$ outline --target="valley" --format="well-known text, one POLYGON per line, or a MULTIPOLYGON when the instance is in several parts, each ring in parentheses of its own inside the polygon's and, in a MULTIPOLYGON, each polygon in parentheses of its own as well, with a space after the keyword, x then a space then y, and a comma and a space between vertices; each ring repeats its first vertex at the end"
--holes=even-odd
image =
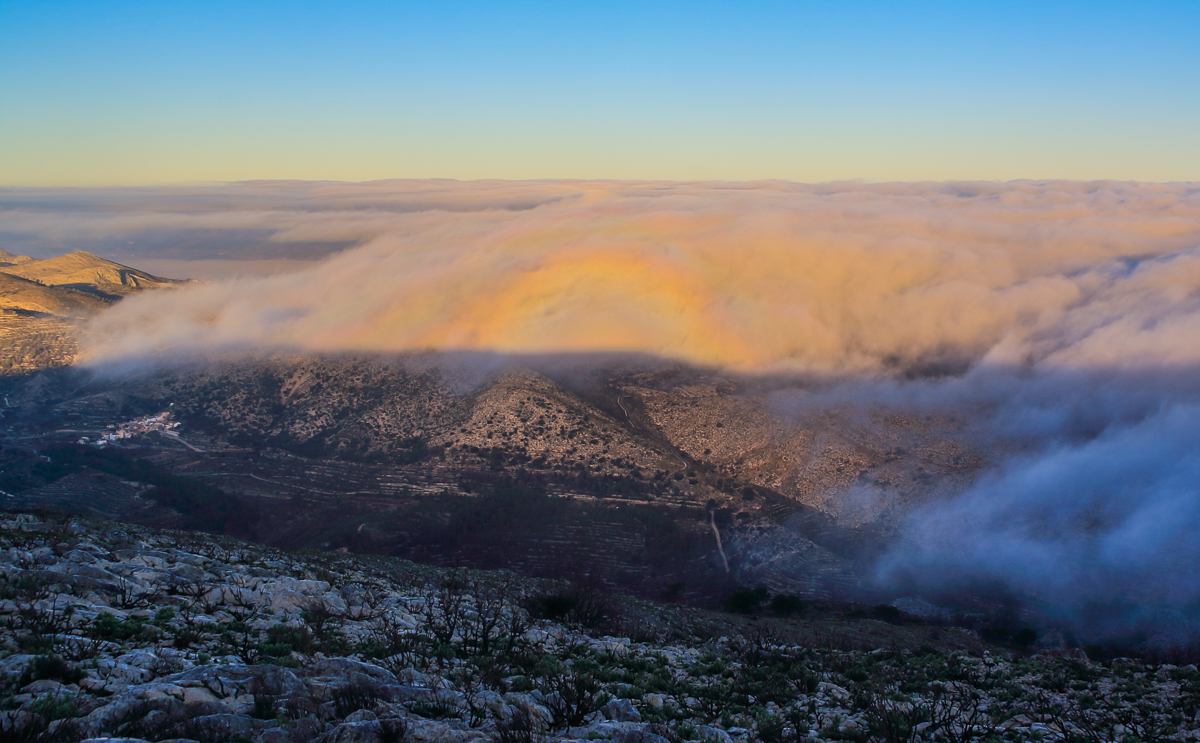
POLYGON ((880 404, 811 405, 828 383, 818 378, 753 376, 645 356, 577 355, 505 356, 478 352, 391 354, 244 354, 200 360, 162 359, 161 366, 125 369, 79 366, 75 358, 90 317, 124 297, 183 285, 80 252, 41 261, 3 254, 0 281, 16 286, 5 298, 0 385, 0 505, 10 509, 38 509, 234 536, 277 548, 394 556, 440 566, 510 570, 531 577, 576 581, 622 594, 717 608, 747 586, 811 601, 884 603, 903 598, 965 625, 1044 621, 1001 585, 966 585, 932 593, 877 582, 874 571, 910 512, 963 492, 1005 451, 994 437, 982 444, 975 427, 987 412, 968 408, 937 412, 880 404))

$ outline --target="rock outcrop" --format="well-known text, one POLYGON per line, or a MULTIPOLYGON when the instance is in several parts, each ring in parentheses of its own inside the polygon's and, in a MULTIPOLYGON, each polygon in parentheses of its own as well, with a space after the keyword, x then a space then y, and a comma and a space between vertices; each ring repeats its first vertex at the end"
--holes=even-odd
MULTIPOLYGON (((279 552, 231 540, 82 519, 0 515, 0 696, 0 732, 12 740, 213 741, 368 743, 408 740, 418 743, 528 743, 539 740, 611 740, 619 743, 861 741, 903 729, 905 741, 1074 740, 1092 733, 1116 740, 1184 740, 1199 736, 1200 675, 1194 665, 1118 661, 1102 667, 1080 658, 878 648, 870 652, 837 648, 834 642, 790 643, 766 617, 736 635, 718 636, 682 622, 658 638, 605 635, 622 604, 509 574, 435 569, 393 559, 279 552)), ((661 606, 622 627, 643 636, 654 622, 695 611, 661 606)))

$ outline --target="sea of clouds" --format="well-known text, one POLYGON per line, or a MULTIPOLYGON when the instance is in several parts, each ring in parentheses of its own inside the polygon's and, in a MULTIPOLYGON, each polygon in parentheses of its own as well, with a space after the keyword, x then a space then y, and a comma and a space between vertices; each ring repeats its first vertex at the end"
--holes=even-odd
POLYGON ((977 434, 1020 442, 1019 453, 1001 460, 967 491, 914 512, 895 548, 879 565, 879 579, 927 588, 994 579, 1044 601, 1064 616, 1083 623, 1120 598, 1122 616, 1185 617, 1200 604, 1200 185, 1058 182, 866 184, 387 181, 375 183, 250 183, 180 189, 0 192, 0 234, 20 245, 149 244, 180 259, 170 236, 196 244, 196 256, 286 257, 290 245, 319 263, 294 273, 227 280, 130 298, 98 318, 88 334, 87 364, 112 367, 166 356, 175 359, 271 349, 319 352, 483 351, 503 354, 638 353, 776 378, 819 375, 824 384, 779 393, 780 410, 849 405, 971 410, 977 434))
POLYGON ((1059 368, 1173 366, 1200 361, 1195 293, 1200 274, 1200 189, 1188 186, 1076 183, 826 185, 622 183, 460 183, 435 181, 364 184, 244 184, 179 193, 125 193, 89 211, 10 209, 3 216, 10 229, 49 233, 68 244, 72 229, 83 236, 152 235, 162 245, 172 233, 205 235, 227 255, 238 251, 237 238, 255 230, 282 254, 288 245, 350 245, 309 270, 290 275, 213 283, 168 296, 148 295, 126 302, 96 323, 91 359, 126 358, 158 349, 206 351, 269 346, 311 351, 449 349, 513 352, 634 351, 745 370, 784 370, 862 373, 929 363, 1040 364, 1059 368))

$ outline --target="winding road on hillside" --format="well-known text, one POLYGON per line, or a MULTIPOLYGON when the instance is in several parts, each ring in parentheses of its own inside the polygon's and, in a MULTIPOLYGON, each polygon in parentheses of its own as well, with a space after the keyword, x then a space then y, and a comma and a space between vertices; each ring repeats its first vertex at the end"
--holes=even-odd
POLYGON ((638 426, 633 422, 629 412, 625 407, 622 402, 623 395, 617 397, 616 401, 625 415, 629 424, 632 429, 637 430, 638 426))
MULTIPOLYGON (((624 405, 622 401, 624 395, 617 395, 616 402, 624 414, 630 427, 635 430, 639 430, 637 424, 633 422, 629 411, 624 405)), ((689 464, 686 460, 674 452, 671 453, 680 461, 683 466, 680 472, 684 472, 688 470, 689 464)))

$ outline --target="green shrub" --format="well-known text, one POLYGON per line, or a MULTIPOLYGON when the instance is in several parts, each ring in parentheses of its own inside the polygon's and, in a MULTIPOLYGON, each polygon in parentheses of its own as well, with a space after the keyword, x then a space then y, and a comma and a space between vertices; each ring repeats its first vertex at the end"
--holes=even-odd
POLYGON ((734 591, 726 602, 726 606, 729 611, 740 613, 752 613, 758 610, 769 597, 769 593, 766 588, 760 587, 752 589, 745 587, 740 587, 734 591))
POLYGON ((101 613, 95 619, 92 626, 92 634, 99 639, 114 641, 130 640, 142 637, 145 631, 145 624, 144 619, 137 617, 128 617, 124 620, 117 620, 113 614, 107 613, 101 613))
POLYGON ((1027 649, 1035 643, 1037 639, 1037 633, 1035 629, 1029 627, 1025 627, 1017 631, 1012 638, 1012 644, 1016 647, 1023 649, 1027 649))
POLYGON ((286 643, 263 643, 259 649, 261 654, 270 658, 281 658, 290 656, 293 651, 292 645, 286 643))
POLYGON ((271 655, 281 656, 289 654, 294 651, 304 653, 311 653, 314 649, 314 638, 310 629, 306 626, 291 626, 278 624, 267 629, 267 643, 264 647, 264 653, 271 655), (269 646, 276 648, 276 652, 269 652, 265 649, 269 646), (287 652, 282 651, 282 646, 287 646, 287 652))
POLYGON ((251 717, 262 720, 269 720, 276 719, 277 715, 275 709, 276 699, 272 696, 265 694, 255 694, 254 707, 250 714, 251 717))
POLYGON ((77 683, 85 677, 86 673, 82 670, 74 667, 58 656, 48 655, 36 656, 30 663, 23 674, 21 684, 23 686, 34 681, 46 679, 59 681, 66 684, 77 683))
POLYGON ((797 596, 793 594, 779 594, 772 598, 769 606, 771 611, 780 616, 788 616, 800 613, 804 610, 805 606, 804 602, 797 596))
POLYGON ((526 608, 532 616, 568 624, 573 624, 589 629, 594 629, 611 624, 620 618, 619 605, 601 592, 581 587, 572 587, 565 591, 546 593, 534 597, 526 603, 526 608))
POLYGON ((544 704, 553 716, 552 726, 556 729, 579 726, 591 714, 608 702, 610 698, 593 674, 581 671, 577 668, 571 668, 562 673, 554 674, 546 678, 540 688, 547 693, 544 704))
POLYGON ((33 713, 39 715, 52 722, 58 720, 65 720, 79 716, 79 699, 77 695, 65 693, 55 693, 41 697, 35 701, 31 707, 33 713))
POLYGON ((201 632, 195 629, 187 628, 181 628, 173 634, 173 643, 174 647, 181 649, 190 647, 201 640, 202 636, 201 632))
POLYGON ((399 743, 407 738, 408 726, 408 722, 403 718, 385 718, 380 721, 380 730, 378 734, 379 743, 399 743))
POLYGON ((545 594, 534 599, 530 605, 530 612, 539 618, 551 620, 559 620, 565 618, 575 607, 578 599, 574 596, 560 593, 545 594))
POLYGON ((380 698, 378 690, 366 685, 353 684, 333 689, 332 696, 336 715, 341 719, 359 710, 374 710, 378 705, 380 698))
POLYGON ((871 611, 872 616, 877 619, 893 624, 902 624, 904 616, 902 611, 896 607, 889 604, 880 604, 874 606, 871 611))
POLYGON ((542 738, 542 725, 540 719, 531 714, 525 707, 515 707, 507 717, 497 715, 494 739, 495 743, 535 743, 542 738))

